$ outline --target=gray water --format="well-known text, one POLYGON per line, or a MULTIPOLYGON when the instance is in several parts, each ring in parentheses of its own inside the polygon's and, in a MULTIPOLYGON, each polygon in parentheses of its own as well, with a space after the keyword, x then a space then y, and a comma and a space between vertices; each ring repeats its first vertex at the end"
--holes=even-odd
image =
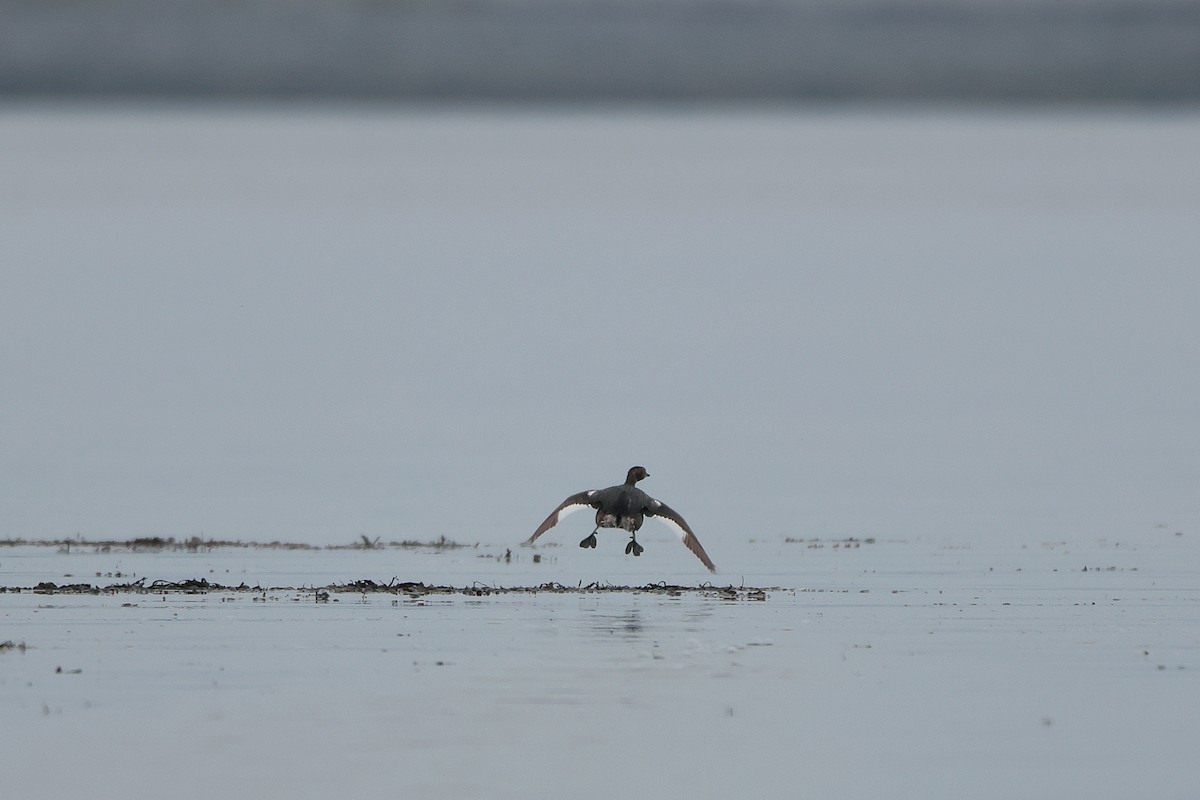
MULTIPOLYGON (((1195 531, 1198 520, 1200 365, 1198 361, 1200 118, 1190 113, 991 113, 741 110, 646 111, 170 108, 7 105, 0 115, 0 537, 194 536, 348 544, 362 536, 515 546, 569 493, 617 483, 634 462, 650 469, 644 488, 683 514, 724 573, 742 574, 741 543, 754 538, 955 536, 968 541, 1015 537, 1135 537, 1157 529, 1195 531)), ((572 547, 590 528, 578 514, 546 538, 572 547)), ((674 564, 684 574, 699 566, 664 533, 674 564)))
POLYGON ((259 593, 56 595, 0 593, 0 713, 5 791, 27 798, 124 797, 134 790, 185 798, 252 794, 299 798, 382 792, 436 798, 660 796, 706 798, 753 792, 778 796, 1191 797, 1196 747, 1197 578, 1200 243, 1200 118, 1191 113, 987 113, 745 110, 629 111, 8 107, 0 119, 0 538, 73 537, 74 545, 0 547, 2 585, 185 580, 298 588, 259 593), (568 493, 618 482, 633 462, 650 468, 644 488, 684 514, 721 570, 714 578, 655 520, 643 527, 644 557, 625 557, 620 534, 581 551, 588 515, 571 516, 531 549, 516 547, 568 493), (341 594, 322 604, 307 587, 365 579, 494 586, 719 582, 774 587, 761 602, 641 593, 425 597, 341 594), (103 551, 76 537, 197 536, 337 544, 452 538, 461 549, 103 551))
MULTIPOLYGON (((131 789, 186 798, 249 794, 302 798, 388 793, 435 798, 609 797, 618 794, 708 799, 740 794, 866 798, 886 795, 999 798, 1014 796, 1187 798, 1193 793, 1200 645, 1197 537, 1161 529, 1134 542, 1085 538, 981 545, 958 540, 747 542, 738 551, 751 577, 770 575, 781 583, 759 600, 639 592, 422 596, 338 593, 320 604, 312 591, 56 595, 0 592, 0 640, 25 646, 0 650, 0 728, 7 792, 26 798, 127 797, 131 789)), ((671 560, 656 546, 638 560, 613 552, 540 547, 540 564, 524 549, 506 563, 501 549, 327 551, 234 550, 139 552, 24 546, 0 548, 0 586, 30 586, 42 581, 96 583, 203 577, 216 582, 286 586, 397 575, 434 584, 531 585, 587 574, 612 580, 671 560)))

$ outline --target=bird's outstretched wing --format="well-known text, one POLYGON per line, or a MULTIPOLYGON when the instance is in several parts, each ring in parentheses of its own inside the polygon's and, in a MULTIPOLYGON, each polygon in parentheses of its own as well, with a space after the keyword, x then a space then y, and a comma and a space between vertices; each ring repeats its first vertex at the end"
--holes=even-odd
POLYGON ((591 498, 597 494, 597 490, 585 490, 569 497, 560 504, 541 524, 525 544, 531 544, 539 537, 555 525, 564 517, 582 508, 591 506, 591 498))
POLYGON ((650 516, 655 516, 675 530, 685 546, 703 562, 710 572, 716 573, 715 566, 686 522, 680 515, 664 503, 651 498, 646 508, 645 513, 650 516))

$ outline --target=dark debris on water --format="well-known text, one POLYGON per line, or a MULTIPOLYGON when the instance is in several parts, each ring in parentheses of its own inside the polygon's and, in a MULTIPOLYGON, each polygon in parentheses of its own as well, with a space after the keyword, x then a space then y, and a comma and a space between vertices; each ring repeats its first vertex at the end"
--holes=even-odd
POLYGON ((327 597, 331 593, 387 594, 420 597, 431 595, 459 595, 476 597, 521 594, 651 594, 673 596, 691 595, 724 600, 766 600, 770 591, 783 591, 778 587, 715 586, 706 582, 695 586, 669 584, 664 582, 633 586, 596 582, 571 586, 550 582, 532 586, 503 587, 477 583, 471 586, 457 587, 393 580, 385 583, 367 579, 319 587, 251 586, 244 583, 234 586, 210 582, 206 579, 192 579, 181 581, 146 580, 142 578, 132 582, 100 586, 84 583, 57 584, 53 582, 42 582, 32 587, 0 586, 0 593, 19 593, 26 592, 49 595, 185 594, 228 593, 260 593, 268 591, 313 592, 327 597))
POLYGON ((99 553, 118 552, 147 552, 170 551, 205 552, 221 549, 290 550, 320 551, 324 550, 395 549, 443 550, 480 547, 479 543, 461 543, 442 536, 432 541, 407 540, 382 542, 380 537, 371 538, 361 534, 358 539, 346 544, 315 545, 306 543, 282 541, 261 542, 207 538, 196 536, 178 540, 174 537, 150 536, 127 539, 86 539, 82 537, 44 540, 16 538, 0 538, 0 547, 55 547, 65 553, 88 550, 99 553))

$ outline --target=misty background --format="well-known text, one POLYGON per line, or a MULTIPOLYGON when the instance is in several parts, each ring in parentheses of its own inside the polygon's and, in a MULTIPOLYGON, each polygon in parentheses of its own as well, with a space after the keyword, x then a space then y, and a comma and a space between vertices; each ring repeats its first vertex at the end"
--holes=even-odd
POLYGON ((8 0, 0 5, 0 93, 81 95, 566 100, 825 99, 1106 101, 1110 102, 1195 101, 1200 98, 1200 4, 1193 0, 482 0, 446 2, 419 0, 248 0, 230 4, 211 0, 94 0, 8 0))
MULTIPOLYGON (((1200 271, 1199 47, 1200 4, 1183 2, 653 3, 128 3, 7 2, 0 6, 0 537, 195 536, 344 544, 361 536, 518 544, 566 494, 619 482, 634 462, 652 473, 644 487, 687 517, 718 564, 736 573, 738 541, 785 536, 1108 537, 1168 535, 1197 528, 1200 271)), ((581 514, 550 537, 571 545, 590 529, 581 514)))

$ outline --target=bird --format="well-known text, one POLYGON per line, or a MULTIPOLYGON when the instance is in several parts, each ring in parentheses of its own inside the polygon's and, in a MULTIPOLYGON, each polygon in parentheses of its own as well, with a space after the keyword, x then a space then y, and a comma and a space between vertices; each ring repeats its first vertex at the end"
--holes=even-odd
POLYGON ((567 497, 541 524, 525 544, 532 544, 567 515, 586 507, 596 508, 595 530, 578 544, 582 548, 595 548, 597 544, 596 533, 602 528, 622 528, 631 534, 624 553, 640 556, 645 549, 636 539, 636 533, 642 525, 644 516, 656 517, 675 530, 684 545, 712 572, 716 573, 716 567, 683 517, 665 504, 651 497, 635 485, 650 475, 643 466, 634 466, 629 469, 624 483, 599 490, 586 490, 567 497))

